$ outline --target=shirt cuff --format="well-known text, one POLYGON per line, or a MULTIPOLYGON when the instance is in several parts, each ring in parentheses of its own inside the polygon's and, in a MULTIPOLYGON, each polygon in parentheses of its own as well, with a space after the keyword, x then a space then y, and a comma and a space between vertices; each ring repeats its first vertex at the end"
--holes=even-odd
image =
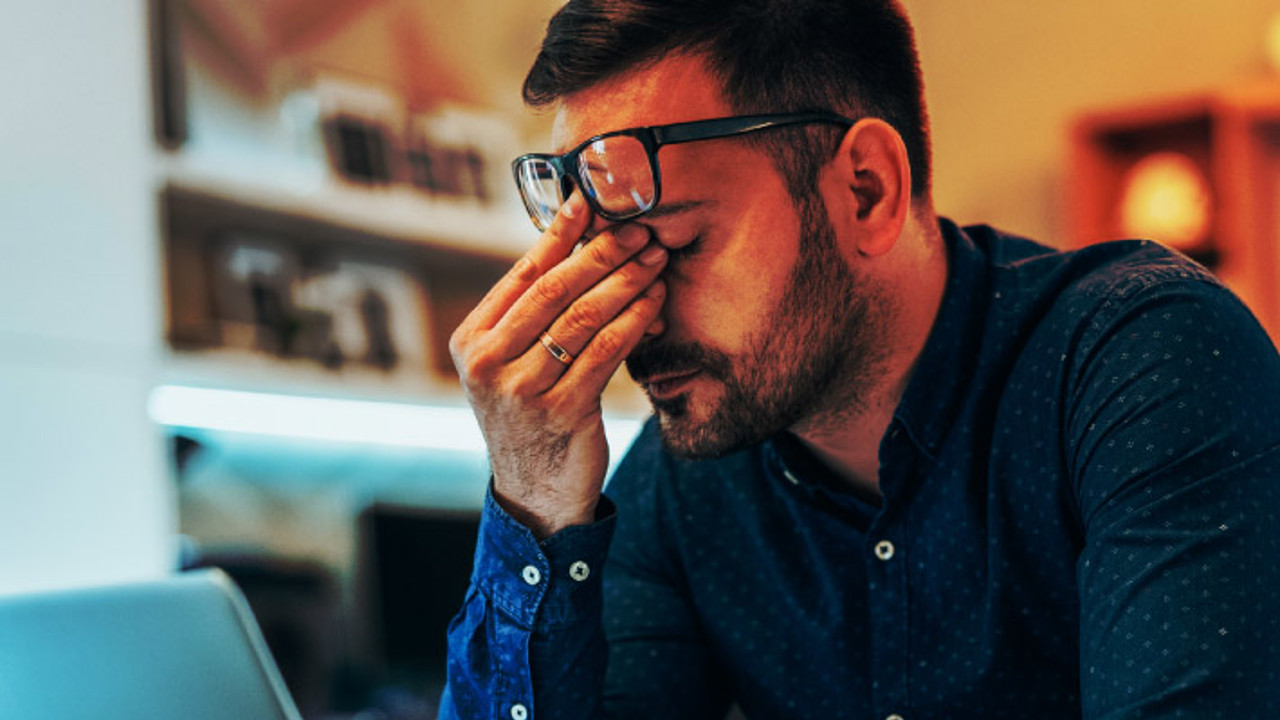
POLYGON ((495 500, 491 485, 486 494, 480 525, 472 578, 473 586, 487 594, 496 607, 525 629, 551 630, 578 622, 599 613, 602 602, 602 570, 616 522, 616 508, 607 497, 601 496, 594 524, 567 527, 539 543, 530 530, 511 517, 495 500))

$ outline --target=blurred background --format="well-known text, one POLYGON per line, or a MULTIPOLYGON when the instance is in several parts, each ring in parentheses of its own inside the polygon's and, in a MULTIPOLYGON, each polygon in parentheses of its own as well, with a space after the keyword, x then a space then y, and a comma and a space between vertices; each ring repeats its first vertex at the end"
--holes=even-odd
MULTIPOLYGON (((0 594, 153 577, 180 567, 222 566, 242 585, 306 717, 432 718, 443 665, 443 627, 463 599, 487 469, 482 444, 444 349, 449 331, 536 235, 511 187, 507 162, 521 151, 547 149, 550 117, 524 111, 518 89, 557 0, 132 0, 110 3, 8 3, 0 44, 0 594)), ((985 222, 1064 248, 1125 236, 1154 237, 1207 264, 1246 300, 1269 330, 1279 329, 1280 3, 1275 0, 1089 0, 1052 4, 1004 0, 962 4, 911 0, 932 114, 936 207, 959 222, 985 222)), ((606 411, 615 460, 647 412, 642 397, 620 379, 607 392, 606 411)))

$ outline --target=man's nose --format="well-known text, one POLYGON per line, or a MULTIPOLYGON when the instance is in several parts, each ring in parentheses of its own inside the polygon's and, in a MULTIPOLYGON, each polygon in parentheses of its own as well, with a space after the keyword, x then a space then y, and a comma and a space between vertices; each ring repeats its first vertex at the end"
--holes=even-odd
POLYGON ((645 231, 647 235, 646 243, 655 240, 655 234, 651 228, 641 223, 631 222, 618 223, 595 216, 584 232, 582 240, 584 244, 601 233, 610 230, 615 231, 627 225, 634 225, 645 231))

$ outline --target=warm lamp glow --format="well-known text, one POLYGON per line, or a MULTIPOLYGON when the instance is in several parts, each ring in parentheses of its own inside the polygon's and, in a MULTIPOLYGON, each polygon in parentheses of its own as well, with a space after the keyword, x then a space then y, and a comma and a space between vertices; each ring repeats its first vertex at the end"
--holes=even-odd
POLYGON ((1155 239, 1175 248, 1188 249, 1196 246, 1208 239, 1212 221, 1212 199, 1210 186, 1199 166, 1188 156, 1175 152, 1158 152, 1143 158, 1130 169, 1124 179, 1120 211, 1121 229, 1126 236, 1155 239))
POLYGON ((1267 25, 1267 30, 1265 38, 1266 53, 1273 70, 1280 71, 1280 12, 1273 14, 1267 25))

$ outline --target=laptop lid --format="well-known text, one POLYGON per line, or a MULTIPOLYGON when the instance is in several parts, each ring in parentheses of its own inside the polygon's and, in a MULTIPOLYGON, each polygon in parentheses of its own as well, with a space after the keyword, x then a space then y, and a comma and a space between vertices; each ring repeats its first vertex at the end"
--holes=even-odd
POLYGON ((219 570, 208 570, 177 575, 155 582, 6 597, 0 597, 0 718, 135 720, 141 718, 196 720, 301 720, 270 655, 245 600, 230 579, 219 570))

